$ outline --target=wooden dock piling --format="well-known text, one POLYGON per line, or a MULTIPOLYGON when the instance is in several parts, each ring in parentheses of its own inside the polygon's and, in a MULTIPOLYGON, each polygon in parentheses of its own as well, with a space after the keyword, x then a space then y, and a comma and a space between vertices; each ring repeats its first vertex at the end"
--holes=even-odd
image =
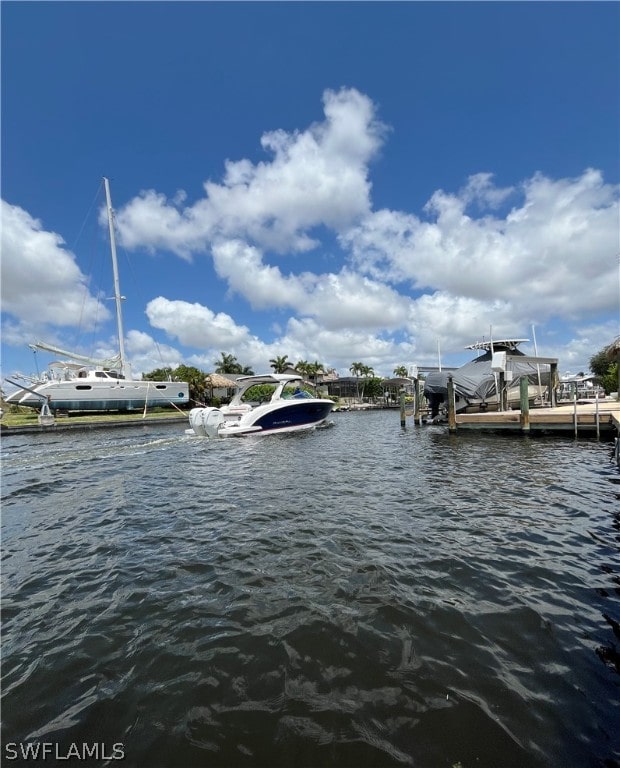
POLYGON ((414 424, 421 423, 421 398, 420 383, 419 379, 414 379, 414 424))
POLYGON ((522 377, 520 381, 520 423, 522 431, 529 433, 530 429, 529 404, 528 394, 529 384, 527 377, 522 377))
POLYGON ((448 411, 448 427, 450 432, 456 432, 457 427, 456 416, 455 391, 453 379, 451 375, 448 376, 447 387, 448 411))

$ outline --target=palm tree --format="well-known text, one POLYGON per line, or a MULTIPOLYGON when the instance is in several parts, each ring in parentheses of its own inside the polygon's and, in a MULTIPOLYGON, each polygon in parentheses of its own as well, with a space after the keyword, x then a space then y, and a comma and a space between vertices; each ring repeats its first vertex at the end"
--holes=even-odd
POLYGON ((284 373, 289 366, 288 358, 287 354, 282 356, 277 356, 269 361, 271 366, 274 370, 275 373, 280 374, 284 373))
POLYGON ((357 400, 360 401, 359 381, 359 377, 362 372, 364 367, 363 363, 359 362, 353 362, 350 367, 349 370, 353 376, 357 378, 356 384, 357 400))
POLYGON ((353 376, 357 377, 358 376, 359 376, 360 369, 363 364, 360 362, 353 362, 350 367, 349 370, 353 376))
POLYGON ((215 362, 215 372, 220 374, 231 373, 239 373, 239 365, 235 356, 221 352, 221 360, 215 362))
POLYGON ((365 381, 362 386, 362 398, 364 395, 368 398, 370 394, 366 391, 367 387, 367 380, 375 375, 374 369, 370 366, 365 365, 361 365, 360 372, 365 381))
POLYGON ((363 376, 366 378, 370 378, 375 376, 374 368, 370 366, 365 366, 364 364, 363 369, 363 376))
POLYGON ((310 368, 311 364, 305 360, 300 360, 295 366, 295 370, 302 374, 301 375, 309 378, 310 374, 310 368))
POLYGON ((232 355, 221 352, 221 360, 215 362, 215 372, 221 374, 253 375, 254 373, 250 366, 241 366, 236 357, 232 355))
POLYGON ((314 363, 309 363, 307 366, 307 371, 308 375, 313 378, 315 389, 316 387, 318 378, 318 374, 325 371, 323 364, 318 361, 314 361, 314 363))
POLYGON ((396 377, 407 378, 408 374, 408 370, 406 366, 402 365, 396 367, 393 371, 393 372, 396 377))

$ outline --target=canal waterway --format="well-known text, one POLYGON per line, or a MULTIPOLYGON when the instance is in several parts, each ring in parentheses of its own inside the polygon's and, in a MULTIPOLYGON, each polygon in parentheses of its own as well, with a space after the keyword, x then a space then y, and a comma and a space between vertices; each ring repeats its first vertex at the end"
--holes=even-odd
POLYGON ((306 434, 211 441, 184 435, 184 424, 2 437, 2 765, 32 765, 23 756, 24 745, 51 744, 55 753, 37 765, 115 765, 171 768, 326 768, 411 766, 460 768, 610 766, 620 761, 620 638, 619 477, 608 443, 586 440, 448 434, 444 427, 400 428, 398 411, 333 414, 333 426, 306 434))

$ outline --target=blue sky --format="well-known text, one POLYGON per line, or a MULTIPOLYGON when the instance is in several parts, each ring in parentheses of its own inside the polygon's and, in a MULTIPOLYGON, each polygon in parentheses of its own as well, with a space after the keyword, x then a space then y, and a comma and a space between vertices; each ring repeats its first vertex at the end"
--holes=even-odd
POLYGON ((136 372, 183 363, 212 371, 222 351, 262 373, 276 355, 320 362, 344 375, 356 360, 389 377, 396 366, 436 364, 438 348, 444 365, 463 363, 471 357, 464 346, 490 336, 536 338, 539 354, 559 357, 561 372, 587 370, 589 357, 619 335, 620 4, 616 3, 162 2, 2 2, 2 374, 30 373, 51 359, 27 349, 36 338, 89 355, 106 356, 115 350, 111 268, 100 214, 102 176, 110 177, 117 227, 127 351, 136 372))

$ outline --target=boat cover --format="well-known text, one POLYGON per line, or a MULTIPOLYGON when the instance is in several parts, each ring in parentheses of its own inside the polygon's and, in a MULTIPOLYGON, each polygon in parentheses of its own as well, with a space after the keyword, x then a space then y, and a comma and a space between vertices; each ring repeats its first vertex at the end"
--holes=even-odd
MULTIPOLYGON (((496 375, 492 370, 492 353, 490 350, 455 370, 451 371, 430 372, 427 376, 424 387, 424 396, 437 395, 447 396, 447 389, 448 375, 452 376, 456 396, 467 401, 481 400, 486 401, 496 396, 496 375)), ((507 362, 507 370, 512 371, 512 379, 509 383, 510 388, 517 387, 522 376, 527 376, 532 385, 538 383, 538 367, 540 371, 541 382, 546 385, 549 380, 549 366, 532 364, 527 362, 522 363, 514 359, 507 362)), ((507 352, 512 356, 525 356, 523 352, 514 349, 507 352)))

